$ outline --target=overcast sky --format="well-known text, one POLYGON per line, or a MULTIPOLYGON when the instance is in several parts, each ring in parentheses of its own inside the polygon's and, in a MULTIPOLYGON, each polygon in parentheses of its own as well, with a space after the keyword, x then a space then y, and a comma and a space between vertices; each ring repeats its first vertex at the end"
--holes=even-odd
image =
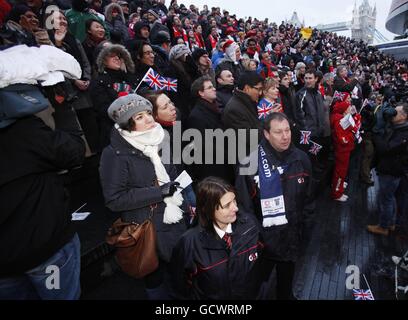
MULTIPOLYGON (((178 0, 179 4, 183 3, 186 5, 194 4, 201 9, 204 4, 207 4, 210 10, 213 6, 227 9, 232 14, 236 13, 238 18, 252 16, 260 19, 269 18, 269 21, 280 23, 282 20, 289 19, 296 10, 301 21, 304 19, 306 24, 312 26, 323 24, 348 21, 352 20, 352 11, 354 6, 355 0, 281 0, 226 0, 222 1, 218 0, 178 0)), ((392 40, 394 35, 386 30, 385 26, 385 22, 388 15, 392 0, 369 0, 371 5, 377 4, 377 28, 387 39, 392 40)), ((352 32, 340 33, 350 36, 352 32)), ((357 0, 359 6, 364 0, 357 0)), ((169 4, 170 0, 165 2, 169 4)))

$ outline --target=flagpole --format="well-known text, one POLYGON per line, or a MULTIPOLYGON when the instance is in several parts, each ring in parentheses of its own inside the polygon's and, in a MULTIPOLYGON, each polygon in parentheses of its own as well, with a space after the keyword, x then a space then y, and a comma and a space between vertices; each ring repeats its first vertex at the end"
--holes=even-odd
POLYGON ((369 289, 374 300, 375 300, 375 298, 373 294, 373 291, 372 291, 368 282, 364 273, 363 276, 368 288, 369 289))
POLYGON ((144 80, 144 77, 140 82, 136 88, 133 93, 136 94, 137 92, 137 91, 141 85, 144 80))
POLYGON ((136 88, 133 93, 136 94, 137 92, 137 91, 146 78, 147 74, 149 73, 152 68, 149 68, 145 75, 144 75, 142 79, 136 88))

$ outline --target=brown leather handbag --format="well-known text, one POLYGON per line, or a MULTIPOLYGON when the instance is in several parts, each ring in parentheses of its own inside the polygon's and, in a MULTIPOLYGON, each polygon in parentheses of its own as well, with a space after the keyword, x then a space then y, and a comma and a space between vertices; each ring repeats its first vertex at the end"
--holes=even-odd
POLYGON ((156 232, 151 217, 141 224, 131 223, 123 223, 121 219, 118 219, 108 231, 106 242, 116 248, 115 256, 116 260, 123 272, 135 278, 139 279, 153 272, 158 268, 159 264, 156 247, 156 232))

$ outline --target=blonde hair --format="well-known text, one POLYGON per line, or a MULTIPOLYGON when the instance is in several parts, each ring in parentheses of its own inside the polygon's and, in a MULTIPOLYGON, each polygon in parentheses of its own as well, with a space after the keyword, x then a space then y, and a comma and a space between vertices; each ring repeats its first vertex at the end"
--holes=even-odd
POLYGON ((279 81, 277 79, 273 78, 267 78, 264 83, 264 92, 267 92, 271 87, 275 87, 278 88, 279 86, 279 81))

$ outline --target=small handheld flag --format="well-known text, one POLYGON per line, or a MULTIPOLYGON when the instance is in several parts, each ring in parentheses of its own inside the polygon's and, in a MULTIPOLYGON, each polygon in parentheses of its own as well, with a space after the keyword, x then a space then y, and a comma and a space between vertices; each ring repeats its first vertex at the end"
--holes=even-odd
POLYGON ((172 91, 177 92, 178 84, 178 80, 176 79, 161 77, 160 76, 160 81, 162 85, 162 89, 163 89, 167 91, 172 91))
POLYGON ((371 291, 372 290, 366 290, 362 289, 362 290, 353 289, 353 296, 356 301, 361 300, 368 300, 373 301, 375 300, 373 295, 371 291))
POLYGON ((271 113, 273 108, 273 104, 265 99, 262 99, 259 103, 257 108, 259 121, 260 120, 265 120, 267 116, 271 113))
POLYGON ((312 131, 300 131, 301 133, 301 139, 300 144, 303 145, 308 145, 310 144, 311 132, 312 131))
POLYGON ((167 78, 162 76, 151 68, 149 68, 149 69, 139 84, 135 91, 135 93, 140 86, 142 82, 143 82, 147 83, 150 88, 156 91, 158 90, 162 90, 171 91, 177 92, 178 83, 178 79, 167 78))
POLYGON ((149 69, 142 80, 143 81, 149 85, 149 87, 153 89, 154 90, 161 90, 162 88, 162 84, 160 80, 161 76, 151 68, 149 68, 149 69))
POLYGON ((316 156, 317 156, 319 152, 320 152, 323 147, 320 145, 312 141, 310 141, 312 144, 312 146, 310 150, 308 151, 312 154, 316 156))

